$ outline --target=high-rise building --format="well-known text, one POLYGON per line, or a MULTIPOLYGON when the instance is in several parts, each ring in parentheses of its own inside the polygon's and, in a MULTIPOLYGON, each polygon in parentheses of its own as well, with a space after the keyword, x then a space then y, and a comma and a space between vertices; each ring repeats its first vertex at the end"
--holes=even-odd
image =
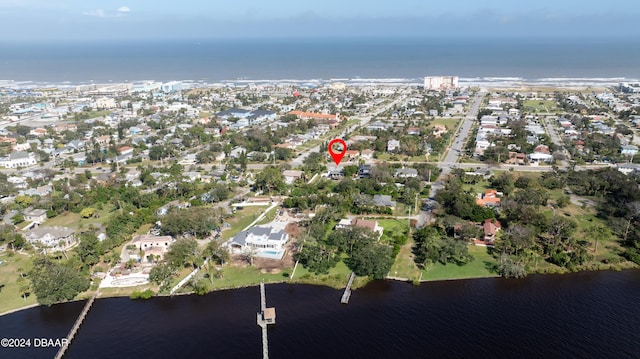
POLYGON ((424 78, 424 86, 425 90, 441 90, 454 88, 458 88, 458 76, 430 76, 424 78))

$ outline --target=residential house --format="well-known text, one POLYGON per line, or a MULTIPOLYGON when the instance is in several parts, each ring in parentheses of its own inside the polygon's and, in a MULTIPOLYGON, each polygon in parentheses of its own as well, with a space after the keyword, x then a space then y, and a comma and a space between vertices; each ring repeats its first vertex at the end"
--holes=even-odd
POLYGON ((0 167, 10 168, 27 167, 35 165, 37 161, 33 153, 27 152, 17 152, 9 154, 7 157, 0 159, 0 167))
POLYGON ((176 241, 170 236, 158 236, 146 234, 144 235, 136 235, 130 243, 136 246, 137 249, 144 252, 144 258, 140 259, 144 261, 152 262, 164 259, 164 256, 173 242, 176 241))
POLYGON ((374 150, 366 149, 361 151, 361 158, 367 161, 373 160, 373 155, 375 151, 374 150))
POLYGON ((500 205, 501 197, 502 193, 492 189, 488 189, 483 193, 479 194, 476 199, 476 204, 480 206, 487 207, 496 207, 500 205))
POLYGON ((181 209, 185 209, 190 207, 190 203, 188 202, 182 202, 178 200, 176 200, 166 204, 163 206, 159 207, 156 213, 159 216, 163 216, 167 214, 171 208, 181 209))
POLYGON ((39 224, 42 224, 47 218, 46 210, 42 209, 32 209, 30 210, 25 212, 24 215, 24 219, 27 221, 39 224))
POLYGON ((285 246, 289 239, 289 235, 284 230, 284 224, 278 224, 272 223, 271 225, 257 226, 252 227, 246 231, 242 231, 225 243, 232 253, 242 253, 248 251, 253 251, 257 257, 281 260, 286 251, 285 246))
POLYGON ((393 152, 399 149, 400 145, 400 142, 401 141, 392 139, 393 140, 389 140, 387 144, 387 151, 389 152, 393 152))
POLYGON ((388 207, 392 209, 394 209, 396 205, 396 202, 391 199, 393 198, 389 195, 378 195, 378 194, 373 196, 373 201, 375 205, 375 206, 382 207, 388 207))
POLYGON ((622 145, 621 148, 621 154, 625 155, 634 156, 638 153, 638 147, 633 145, 622 145))
POLYGON ((292 184, 297 180, 302 178, 303 176, 303 172, 298 170, 286 170, 282 173, 283 175, 287 184, 292 184))
POLYGON ((372 165, 368 164, 361 164, 363 165, 359 165, 357 174, 358 176, 358 178, 370 178, 372 165))
POLYGON ((497 233, 502 229, 501 224, 498 220, 494 219, 485 219, 483 226, 483 241, 488 245, 493 245, 496 238, 497 233))
POLYGON ((395 175, 396 178, 414 178, 418 176, 418 172, 416 169, 410 168, 401 168, 396 170, 395 175))
POLYGON ((40 244, 50 248, 67 248, 75 243, 74 231, 72 229, 65 227, 57 227, 39 226, 27 232, 25 238, 31 243, 40 243, 40 244))
POLYGON ((348 160, 352 160, 355 159, 360 156, 360 151, 356 150, 346 150, 345 152, 345 156, 348 160))
POLYGON ((350 225, 356 227, 365 228, 373 232, 378 234, 378 238, 382 237, 383 231, 383 227, 379 226, 377 221, 371 220, 359 219, 355 219, 351 220, 350 225))

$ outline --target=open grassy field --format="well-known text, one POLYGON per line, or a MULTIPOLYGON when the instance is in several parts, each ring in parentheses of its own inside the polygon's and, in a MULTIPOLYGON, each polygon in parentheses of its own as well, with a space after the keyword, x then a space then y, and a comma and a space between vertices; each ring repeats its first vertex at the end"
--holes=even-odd
POLYGON ((234 236, 243 229, 254 221, 265 209, 265 207, 255 206, 249 206, 242 209, 237 210, 236 214, 232 217, 224 220, 232 226, 228 229, 222 232, 221 237, 224 240, 228 239, 234 236))
MULTIPOLYGON (((266 283, 292 282, 297 283, 319 284, 339 288, 346 285, 351 272, 342 261, 341 261, 325 275, 316 275, 309 272, 303 265, 298 265, 293 279, 291 281, 290 276, 293 268, 284 268, 278 273, 264 273, 259 269, 249 266, 245 267, 231 266, 224 267, 220 278, 216 278, 217 270, 212 267, 208 273, 211 277, 210 285, 212 289, 220 289, 253 286, 258 285, 262 280, 266 283)), ((363 282, 362 278, 359 282, 363 282)))
POLYGON ((523 110, 526 112, 556 112, 558 109, 556 100, 525 100, 523 103, 523 110))
POLYGON ((411 280, 417 280, 420 276, 420 271, 416 265, 414 260, 414 256, 412 251, 415 244, 411 236, 409 236, 406 244, 402 246, 398 254, 395 259, 394 263, 391 268, 389 275, 393 277, 404 278, 411 280))
POLYGON ((458 266, 454 264, 450 264, 444 265, 440 263, 433 264, 422 270, 422 281, 457 279, 470 278, 496 277, 498 275, 489 269, 496 263, 494 258, 489 254, 487 248, 484 247, 469 245, 469 253, 474 257, 473 261, 463 266, 458 266))
POLYGON ((462 119, 456 118, 436 118, 433 120, 431 120, 429 126, 433 127, 437 125, 442 125, 444 126, 450 131, 456 128, 459 124, 461 120, 462 119))
POLYGON ((112 206, 106 206, 101 210, 96 211, 96 216, 89 218, 83 218, 77 213, 67 212, 52 218, 47 219, 43 224, 45 226, 62 226, 76 229, 83 227, 87 227, 92 224, 96 224, 103 225, 114 213, 112 206))
POLYGON ((19 290, 19 286, 17 282, 19 275, 19 268, 24 273, 28 272, 32 267, 31 258, 25 255, 17 254, 10 255, 7 251, 0 254, 0 261, 3 261, 0 265, 0 313, 2 313, 30 305, 36 304, 36 299, 35 295, 31 294, 24 300, 21 296, 19 290))
POLYGON ((265 214, 264 218, 256 223, 256 225, 261 225, 266 224, 271 222, 275 219, 276 215, 280 209, 279 207, 274 207, 265 214))

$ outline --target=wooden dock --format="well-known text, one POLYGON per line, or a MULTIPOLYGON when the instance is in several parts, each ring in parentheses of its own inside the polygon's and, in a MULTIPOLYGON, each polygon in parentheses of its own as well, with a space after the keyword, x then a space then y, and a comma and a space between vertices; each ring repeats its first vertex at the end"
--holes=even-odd
POLYGON ((257 324, 261 327, 262 335, 263 357, 264 359, 268 359, 269 355, 268 350, 268 334, 267 329, 269 324, 275 324, 275 308, 266 308, 266 298, 264 282, 260 283, 261 304, 260 308, 262 309, 257 314, 257 324))
POLYGON ((67 339, 60 348, 55 357, 55 359, 62 359, 71 342, 85 318, 98 294, 97 291, 87 302, 84 307, 67 337, 67 339))
POLYGON ((356 276, 355 273, 356 272, 352 272, 342 297, 341 299, 341 303, 344 304, 348 304, 350 298, 351 292, 351 287, 356 276))

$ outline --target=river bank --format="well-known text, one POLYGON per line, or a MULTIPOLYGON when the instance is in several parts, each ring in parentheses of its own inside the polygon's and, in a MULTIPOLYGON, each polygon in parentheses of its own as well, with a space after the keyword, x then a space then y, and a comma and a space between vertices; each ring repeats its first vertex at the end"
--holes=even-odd
MULTIPOLYGON (((633 332, 638 325, 637 298, 640 293, 640 270, 583 272, 563 275, 534 275, 519 280, 495 278, 430 282, 417 286, 392 280, 372 281, 354 293, 348 305, 340 304, 341 291, 326 286, 295 284, 269 284, 266 288, 267 304, 277 308, 278 324, 269 330, 269 354, 273 357, 337 358, 360 357, 424 357, 426 352, 431 357, 511 358, 516 357, 634 357, 637 346, 633 332)), ((136 301, 125 298, 104 298, 96 301, 66 354, 65 358, 164 357, 207 357, 214 353, 217 358, 257 357, 261 352, 260 328, 256 326, 256 313, 260 305, 260 294, 257 287, 212 292, 205 295, 183 295, 171 297, 155 297, 145 301, 136 301)), ((80 302, 31 309, 0 318, 0 325, 6 337, 65 337, 84 304, 80 302)), ((36 358, 53 357, 40 348, 0 349, 3 359, 31 357, 36 358)))
MULTIPOLYGON (((267 284, 296 284, 326 287, 338 290, 344 289, 347 283, 349 274, 344 273, 319 276, 310 276, 308 272, 300 277, 289 279, 283 277, 279 280, 263 276, 263 279, 257 278, 253 281, 233 286, 217 286, 210 289, 206 294, 221 291, 257 287, 262 280, 267 284)), ((530 273, 530 276, 541 275, 560 275, 583 272, 613 271, 617 272, 640 269, 634 262, 623 262, 614 264, 608 264, 600 263, 596 266, 583 266, 573 269, 544 267, 530 273)), ((445 282, 476 279, 499 278, 498 274, 486 275, 476 276, 454 276, 447 278, 410 278, 387 276, 384 280, 412 283, 416 285, 424 283, 445 282)), ((157 287, 152 284, 148 284, 139 286, 101 289, 99 299, 113 298, 129 298, 133 292, 149 289, 157 291, 157 287)), ((367 277, 357 277, 352 286, 353 290, 363 288, 373 281, 367 277)), ((13 309, 0 313, 0 317, 40 306, 36 303, 13 309)), ((184 288, 172 295, 166 294, 157 294, 153 297, 167 297, 189 295, 196 294, 192 291, 184 288)), ((86 300, 93 295, 94 291, 89 291, 79 295, 77 299, 64 303, 72 303, 86 300)))

